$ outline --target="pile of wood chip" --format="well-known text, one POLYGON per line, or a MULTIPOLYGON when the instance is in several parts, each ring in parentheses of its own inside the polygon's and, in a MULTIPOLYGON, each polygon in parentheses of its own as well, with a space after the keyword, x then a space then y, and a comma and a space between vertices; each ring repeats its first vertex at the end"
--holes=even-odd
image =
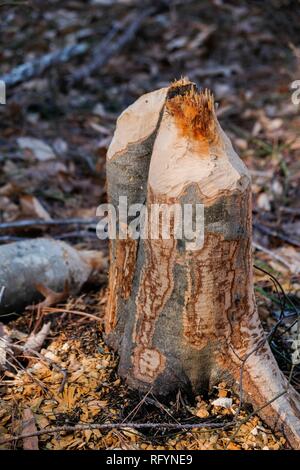
MULTIPOLYGON (((221 422, 231 420, 238 408, 238 399, 223 381, 215 389, 214 394, 206 399, 198 396, 193 404, 189 404, 182 398, 162 404, 155 397, 147 402, 148 398, 136 395, 125 386, 117 376, 117 357, 103 342, 100 323, 88 318, 75 318, 68 314, 65 328, 57 327, 52 319, 52 338, 39 353, 39 357, 26 356, 26 363, 20 359, 20 366, 3 372, 0 384, 0 440, 7 440, 13 436, 47 429, 47 427, 71 426, 75 424, 137 422, 147 422, 173 422, 196 423, 215 420, 221 422)), ((129 427, 124 429, 87 429, 80 431, 63 431, 20 439, 16 441, 3 443, 0 448, 78 449, 174 449, 181 450, 230 449, 235 450, 268 449, 282 449, 285 445, 285 439, 280 436, 275 436, 260 420, 257 416, 253 416, 239 428, 237 433, 237 427, 225 430, 215 429, 170 430, 152 429, 143 432, 129 427)), ((241 421, 250 413, 242 408, 240 415, 241 421)))

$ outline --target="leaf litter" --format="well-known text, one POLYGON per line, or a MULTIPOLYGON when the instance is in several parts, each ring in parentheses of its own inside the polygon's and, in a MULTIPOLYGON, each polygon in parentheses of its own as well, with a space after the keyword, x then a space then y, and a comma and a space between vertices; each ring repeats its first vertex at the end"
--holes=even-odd
MULTIPOLYGON (((119 378, 117 372, 118 359, 104 342, 101 323, 87 317, 76 317, 68 311, 79 310, 83 313, 100 314, 95 310, 99 300, 99 294, 89 294, 69 301, 59 312, 48 315, 47 321, 51 318, 51 334, 38 357, 28 354, 21 360, 23 367, 16 371, 8 370, 2 371, 1 384, 1 405, 0 420, 1 440, 21 433, 24 426, 24 413, 30 409, 37 430, 43 430, 53 426, 95 423, 147 422, 154 423, 197 423, 207 421, 228 421, 233 418, 238 408, 238 398, 227 386, 225 382, 220 383, 209 397, 198 396, 192 403, 186 398, 178 396, 166 402, 161 402, 150 394, 146 398, 136 392, 131 391, 119 378), (61 372, 66 370, 66 380, 61 372)), ((228 442, 233 431, 204 429, 180 430, 173 431, 158 429, 142 431, 130 428, 105 430, 95 429, 71 432, 62 432, 51 435, 44 434, 38 437, 39 449, 148 449, 189 450, 224 449, 229 445, 228 449, 279 449, 284 447, 285 441, 282 436, 273 434, 261 421, 258 417, 254 416, 243 424, 233 443, 228 442)), ((26 343, 29 329, 28 320, 24 316, 10 323, 10 328, 24 332, 16 336, 26 343)), ((244 408, 240 415, 240 419, 245 418, 250 410, 244 408)), ((106 293, 103 289, 100 294, 103 306, 106 299, 106 293)), ((16 443, 17 449, 25 444, 20 440, 16 443)), ((4 444, 2 448, 10 448, 13 444, 4 444)))
MULTIPOLYGON (((105 155, 112 136, 116 118, 123 109, 145 92, 163 86, 183 74, 214 92, 218 106, 217 112, 220 120, 252 174, 255 264, 275 275, 298 308, 300 295, 299 258, 300 229, 299 186, 300 171, 299 108, 291 103, 290 83, 300 76, 299 50, 295 45, 299 38, 299 23, 294 13, 298 1, 272 2, 260 6, 258 2, 241 2, 237 5, 225 2, 177 2, 147 19, 137 38, 107 64, 75 86, 69 81, 78 67, 78 60, 74 59, 12 90, 7 105, 0 107, 0 200, 1 222, 13 222, 29 218, 50 219, 95 216, 97 204, 105 201, 105 155)), ((238 398, 225 383, 220 383, 210 396, 199 396, 192 402, 181 395, 162 403, 150 394, 146 397, 130 391, 117 376, 117 357, 104 343, 101 322, 106 301, 105 276, 92 286, 86 286, 82 295, 50 311, 28 311, 16 321, 12 315, 7 326, 13 344, 23 345, 36 327, 51 321, 51 329, 38 356, 18 353, 17 363, 5 352, 12 365, 0 373, 0 440, 22 432, 26 410, 31 409, 37 431, 52 426, 82 423, 118 423, 124 421, 161 423, 165 422, 196 423, 214 420, 231 420, 238 408, 238 398), (98 322, 84 313, 100 317, 98 322)), ((6 74, 13 67, 77 41, 97 42, 116 20, 122 21, 129 9, 136 10, 136 2, 92 2, 87 10, 84 2, 76 0, 63 7, 53 0, 45 8, 37 5, 29 16, 24 9, 5 7, 1 11, 0 41, 5 45, 1 52, 1 74, 6 74), (7 33, 12 40, 7 44, 7 33)), ((255 415, 240 427, 232 443, 233 430, 212 430, 172 431, 153 429, 143 432, 133 429, 91 430, 40 435, 38 439, 39 449, 225 449, 282 449, 286 444, 283 437, 272 433, 255 415)), ((256 298, 265 330, 270 332, 283 312, 288 322, 278 328, 270 344, 283 371, 288 376, 290 369, 289 361, 297 335, 296 325, 285 331, 295 320, 290 303, 283 310, 269 277, 261 271, 255 270, 256 298)), ((94 229, 88 227, 84 232, 72 223, 69 227, 41 226, 22 229, 10 228, 0 231, 3 243, 16 239, 48 235, 58 238, 69 238, 81 248, 108 250, 95 237, 94 229)), ((300 390, 299 366, 294 370, 293 385, 300 390)), ((25 443, 20 440, 4 447, 22 448, 25 443)), ((81 64, 88 66, 91 60, 88 54, 81 57, 81 64)), ((243 406, 240 416, 242 421, 251 411, 243 406)))

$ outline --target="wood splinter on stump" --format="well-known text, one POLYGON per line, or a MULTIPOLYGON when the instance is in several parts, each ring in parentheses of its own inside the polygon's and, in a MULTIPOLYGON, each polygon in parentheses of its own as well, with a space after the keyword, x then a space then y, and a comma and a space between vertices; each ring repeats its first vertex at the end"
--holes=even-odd
MULTIPOLYGON (((208 91, 200 92, 185 78, 168 87, 144 95, 122 113, 118 120, 116 130, 107 155, 108 200, 117 208, 120 197, 127 197, 128 208, 131 204, 145 203, 149 214, 154 204, 179 204, 183 211, 186 204, 204 204, 204 244, 191 248, 190 240, 175 238, 174 216, 171 220, 171 235, 170 239, 143 237, 137 240, 129 234, 127 238, 117 236, 110 244, 109 298, 105 322, 107 340, 118 352, 120 357, 119 372, 126 380, 130 387, 163 395, 180 389, 195 393, 209 390, 220 381, 224 380, 238 390, 243 365, 243 397, 257 409, 271 402, 258 413, 272 429, 282 431, 292 447, 300 449, 300 396, 288 383, 278 367, 267 342, 258 315, 253 291, 252 256, 251 186, 248 170, 233 149, 230 141, 219 125, 214 109, 213 97, 208 91)), ((128 224, 135 218, 130 214, 128 224)))

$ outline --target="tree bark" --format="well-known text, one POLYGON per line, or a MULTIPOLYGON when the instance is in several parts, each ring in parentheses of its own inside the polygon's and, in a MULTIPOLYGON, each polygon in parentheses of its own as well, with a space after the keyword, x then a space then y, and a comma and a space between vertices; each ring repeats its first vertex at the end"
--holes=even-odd
MULTIPOLYGON (((180 205, 183 211, 186 204, 204 204, 204 244, 200 247, 185 237, 177 240, 175 218, 171 218, 171 235, 169 239, 145 237, 135 241, 129 237, 110 241, 109 299, 105 323, 107 339, 120 354, 119 372, 131 387, 144 391, 151 389, 154 393, 166 395, 179 389, 194 393, 209 390, 220 381, 224 380, 238 389, 243 366, 243 394, 256 409, 268 403, 260 412, 261 417, 275 430, 283 431, 290 445, 296 448, 300 448, 300 398, 281 373, 266 341, 257 312, 253 289, 252 258, 251 184, 248 170, 233 149, 230 141, 221 128, 215 116, 213 98, 209 92, 198 92, 193 84, 184 79, 168 87, 143 96, 120 116, 107 159, 108 196, 111 203, 117 206, 119 196, 128 196, 128 205, 145 201, 148 211, 145 233, 149 235, 152 221, 149 217, 153 204, 180 205), (278 399, 271 401, 282 393, 278 399)), ((163 229, 161 220, 158 228, 163 229)))

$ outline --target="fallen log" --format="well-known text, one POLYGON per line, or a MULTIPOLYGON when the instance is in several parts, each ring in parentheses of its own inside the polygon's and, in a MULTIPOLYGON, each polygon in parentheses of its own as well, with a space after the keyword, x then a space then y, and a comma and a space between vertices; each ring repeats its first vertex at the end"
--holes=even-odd
POLYGON ((122 235, 110 241, 109 300, 105 320, 107 341, 120 353, 119 372, 132 388, 164 395, 181 389, 189 393, 206 392, 223 380, 234 387, 246 401, 250 402, 269 426, 284 433, 289 444, 295 448, 300 448, 300 397, 280 371, 269 347, 258 316, 253 290, 252 251, 251 188, 249 172, 234 150, 216 117, 212 95, 208 92, 198 92, 195 86, 186 80, 181 80, 170 87, 145 95, 123 112, 118 121, 116 131, 107 155, 108 200, 115 207, 120 196, 128 198, 128 206, 145 200, 148 213, 139 240, 132 237, 130 217, 124 227, 117 211, 117 229, 122 228, 122 235), (186 204, 204 206, 204 240, 199 228, 192 240, 186 236, 178 237, 175 215, 169 219, 170 237, 164 238, 161 233, 165 226, 162 218, 155 222, 160 231, 158 237, 153 237, 153 219, 148 216, 155 204, 171 208, 177 203, 184 214, 186 204))
POLYGON ((126 17, 124 22, 117 24, 116 27, 111 29, 98 45, 94 46, 86 42, 65 46, 64 48, 48 53, 29 62, 23 63, 4 75, 0 77, 0 81, 3 81, 7 87, 13 87, 32 79, 41 76, 44 72, 50 68, 67 62, 76 57, 82 56, 91 49, 92 51, 92 58, 90 62, 76 69, 70 78, 70 82, 74 83, 84 79, 91 75, 94 71, 100 69, 115 55, 121 51, 123 47, 133 39, 147 17, 157 10, 154 8, 148 8, 135 15, 126 17))
POLYGON ((81 55, 87 52, 90 47, 88 43, 78 43, 80 44, 69 45, 59 50, 54 51, 44 55, 29 62, 27 62, 16 67, 9 72, 0 77, 0 81, 3 81, 7 87, 13 87, 27 81, 40 76, 49 68, 67 62, 73 58, 81 55))
POLYGON ((154 13, 155 8, 148 8, 134 16, 128 26, 126 25, 121 34, 117 35, 119 28, 113 29, 101 43, 98 47, 95 47, 92 53, 92 60, 86 65, 82 66, 74 72, 71 78, 72 83, 80 81, 92 75, 96 71, 101 69, 109 60, 112 57, 121 51, 125 45, 131 42, 147 17, 154 13))
POLYGON ((84 283, 89 279, 93 272, 104 268, 105 262, 101 252, 85 250, 79 251, 64 242, 48 239, 39 238, 31 240, 23 241, 0 246, 0 286, 4 288, 0 305, 0 316, 7 313, 23 311, 26 306, 42 300, 43 294, 62 299, 60 294, 69 295, 78 293, 84 283))

